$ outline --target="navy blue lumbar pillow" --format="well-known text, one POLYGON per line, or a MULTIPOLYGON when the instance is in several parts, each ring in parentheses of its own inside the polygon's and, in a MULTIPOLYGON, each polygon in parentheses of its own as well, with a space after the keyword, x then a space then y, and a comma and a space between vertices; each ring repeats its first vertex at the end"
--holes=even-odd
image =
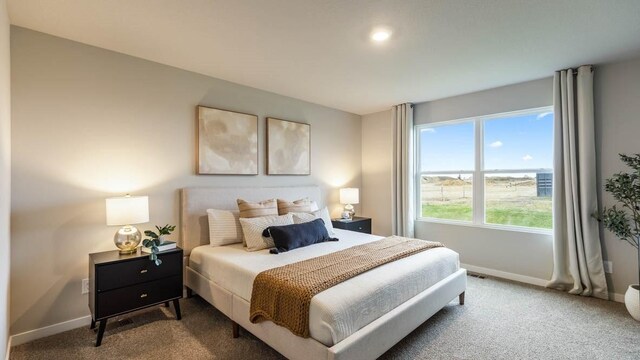
POLYGON ((310 222, 280 226, 273 226, 269 227, 263 232, 263 236, 272 238, 276 248, 269 251, 274 254, 281 252, 285 252, 293 249, 307 246, 328 241, 338 241, 338 239, 330 237, 322 219, 318 218, 310 222))

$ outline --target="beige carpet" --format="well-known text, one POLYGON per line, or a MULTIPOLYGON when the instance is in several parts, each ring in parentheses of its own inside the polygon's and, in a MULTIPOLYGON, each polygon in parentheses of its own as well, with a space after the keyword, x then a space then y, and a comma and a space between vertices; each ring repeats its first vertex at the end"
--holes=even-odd
MULTIPOLYGON (((569 295, 555 291, 490 278, 484 279, 470 277, 465 306, 450 304, 382 356, 383 359, 634 359, 640 359, 640 324, 629 317, 623 304, 569 295)), ((102 347, 94 348, 95 333, 87 328, 77 329, 14 347, 10 359, 281 359, 280 355, 262 342, 243 330, 239 339, 232 339, 230 321, 199 297, 182 300, 183 321, 175 321, 172 310, 162 307, 154 308, 125 317, 120 322, 114 321, 107 328, 102 347)))

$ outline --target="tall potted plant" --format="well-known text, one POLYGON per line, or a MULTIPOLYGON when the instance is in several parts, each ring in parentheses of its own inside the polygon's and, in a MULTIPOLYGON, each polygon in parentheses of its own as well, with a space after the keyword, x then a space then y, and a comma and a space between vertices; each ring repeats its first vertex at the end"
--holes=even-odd
MULTIPOLYGON (((619 203, 620 207, 615 205, 610 208, 604 208, 599 220, 601 220, 605 228, 612 232, 620 239, 628 243, 635 248, 638 253, 638 273, 640 282, 640 154, 636 154, 632 156, 620 154, 621 160, 633 170, 630 172, 621 172, 606 180, 605 186, 605 190, 611 194, 619 203)), ((640 285, 634 284, 629 286, 625 295, 625 304, 629 312, 634 319, 640 321, 640 285)))

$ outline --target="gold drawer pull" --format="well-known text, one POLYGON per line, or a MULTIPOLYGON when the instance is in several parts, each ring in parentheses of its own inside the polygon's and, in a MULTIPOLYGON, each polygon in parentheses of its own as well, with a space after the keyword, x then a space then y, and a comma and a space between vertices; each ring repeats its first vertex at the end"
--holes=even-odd
POLYGON ((143 274, 148 272, 148 270, 146 269, 142 270, 141 269, 140 273, 143 274))
POLYGON ((140 295, 140 298, 146 298, 148 296, 145 292, 144 294, 140 295))

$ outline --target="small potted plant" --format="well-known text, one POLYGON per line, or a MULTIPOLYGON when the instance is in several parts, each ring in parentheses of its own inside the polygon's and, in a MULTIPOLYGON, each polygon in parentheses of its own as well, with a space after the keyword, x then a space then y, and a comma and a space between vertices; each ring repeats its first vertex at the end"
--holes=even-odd
MULTIPOLYGON (((605 190, 613 196, 613 198, 619 202, 620 208, 615 205, 610 208, 605 207, 599 217, 605 228, 612 232, 621 240, 625 241, 635 248, 638 253, 638 261, 639 281, 640 279, 640 154, 636 154, 632 156, 620 154, 621 160, 633 170, 627 173, 621 172, 606 180, 605 186, 605 190)), ((625 306, 634 319, 640 321, 640 286, 637 284, 633 284, 628 287, 625 296, 625 306)))
POLYGON ((160 227, 156 225, 157 233, 151 230, 147 230, 143 233, 148 237, 143 240, 143 246, 151 250, 149 258, 152 262, 153 260, 157 267, 163 263, 157 256, 159 250, 158 246, 162 245, 165 241, 165 236, 170 235, 174 231, 176 226, 167 224, 166 226, 160 227))

